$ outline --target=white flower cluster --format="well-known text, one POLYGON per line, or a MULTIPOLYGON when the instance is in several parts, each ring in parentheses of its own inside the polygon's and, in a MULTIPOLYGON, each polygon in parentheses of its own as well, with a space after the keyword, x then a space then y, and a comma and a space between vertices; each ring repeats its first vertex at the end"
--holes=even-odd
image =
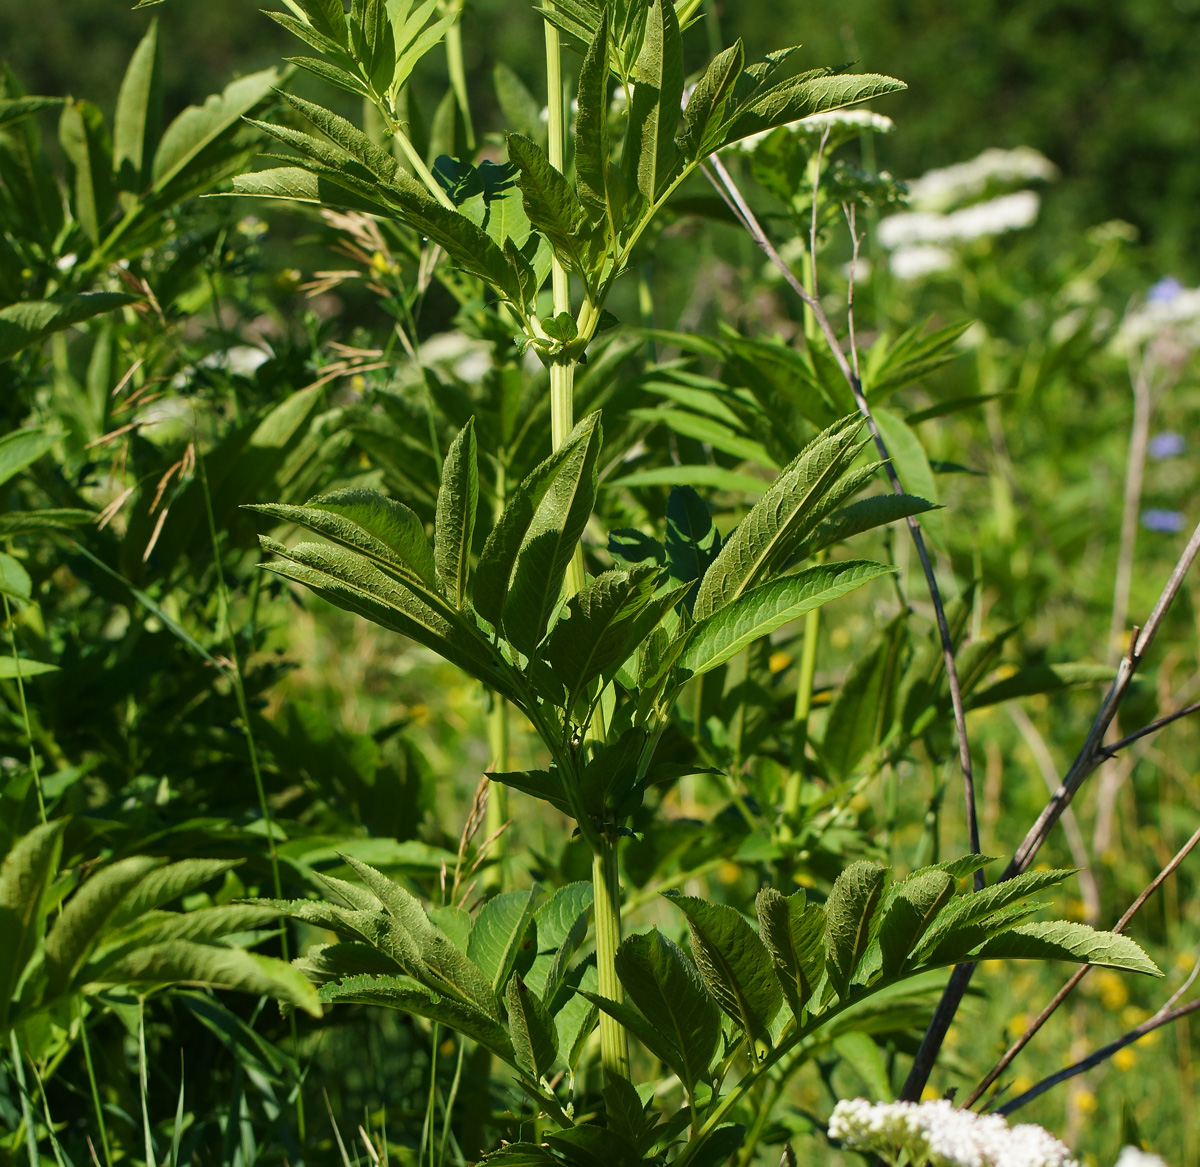
POLYGON ((950 268, 954 262, 953 246, 1029 227, 1037 218, 1041 200, 1035 191, 1026 189, 973 203, 991 189, 1053 179, 1059 173, 1050 161, 1032 148, 1023 147, 1012 150, 988 149, 970 162, 931 171, 909 183, 909 201, 914 210, 890 216, 879 224, 879 238, 882 246, 892 252, 890 268, 900 280, 914 280, 950 268))
POLYGON ((978 198, 997 186, 1012 188, 1036 181, 1053 181, 1059 173, 1055 165, 1037 151, 1028 146, 1008 150, 990 148, 970 161, 932 170, 909 182, 910 205, 921 211, 944 212, 978 198))
MULTIPOLYGON (((885 134, 890 133, 896 128, 893 120, 883 115, 866 110, 852 109, 819 113, 785 124, 782 128, 790 132, 818 136, 828 130, 832 136, 843 137, 848 133, 859 133, 868 131, 885 134)), ((753 153, 763 141, 781 127, 773 128, 750 135, 736 143, 734 148, 746 153, 753 153)))
POLYGON ((831 1117, 828 1130, 830 1137, 842 1141, 848 1149, 875 1152, 896 1162, 903 1152, 914 1167, 927 1164, 931 1167, 1079 1167, 1067 1147, 1044 1129, 1031 1123, 1010 1127, 1001 1115, 980 1115, 958 1108, 945 1100, 917 1104, 905 1102, 873 1104, 864 1099, 840 1100, 831 1117))
POLYGON ((1166 1162, 1160 1157, 1149 1152, 1144 1151, 1137 1147, 1130 1145, 1123 1148, 1117 1161, 1115 1167, 1167 1167, 1166 1162))

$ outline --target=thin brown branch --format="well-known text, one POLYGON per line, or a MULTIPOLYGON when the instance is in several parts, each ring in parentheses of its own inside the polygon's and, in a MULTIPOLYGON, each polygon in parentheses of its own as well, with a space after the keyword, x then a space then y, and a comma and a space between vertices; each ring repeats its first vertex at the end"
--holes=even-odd
POLYGON ((1200 1008, 1200 998, 1178 1008, 1171 1008, 1191 985, 1200 969, 1199 960, 1180 989, 1176 991, 1161 1009, 1150 1018, 1115 1041, 1039 1082, 995 1112, 1006 1116, 1035 1099, 1056 1085, 1080 1074, 1106 1060, 1121 1049, 1135 1042, 1150 1032, 1190 1014, 1200 1008))
MULTIPOLYGON (((971 1107, 1006 1069, 1089 972, 1092 966, 1083 964, 1070 978, 982 1080, 964 1103, 964 1107, 971 1107)), ((1121 933, 1132 918, 1148 899, 1177 868, 1200 841, 1200 829, 1193 835, 1134 901, 1111 931, 1121 933)))
POLYGON ((1151 734, 1175 721, 1200 711, 1200 702, 1195 702, 1181 709, 1157 719, 1136 731, 1103 748, 1103 752, 1106 757, 1112 757, 1119 751, 1136 741, 1151 734))

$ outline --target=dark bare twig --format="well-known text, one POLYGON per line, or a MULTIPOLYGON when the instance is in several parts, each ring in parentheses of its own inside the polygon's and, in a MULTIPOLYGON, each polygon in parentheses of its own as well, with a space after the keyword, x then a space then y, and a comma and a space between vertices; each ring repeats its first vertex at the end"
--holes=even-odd
MULTIPOLYGON (((1072 976, 1006 1052, 996 1065, 981 1081, 963 1105, 970 1108, 1003 1072, 1089 972, 1092 966, 1083 964, 1072 976)), ((1169 862, 1139 895, 1111 931, 1120 933, 1146 901, 1177 868, 1200 841, 1200 830, 1197 830, 1169 862)))
POLYGON ((1199 960, 1183 984, 1153 1016, 1118 1039, 1081 1060, 1044 1079, 1004 1106, 998 1109, 996 1113, 1008 1115, 1043 1094, 1054 1086, 1099 1064, 1123 1048, 1135 1042, 1148 1033, 1200 1009, 1200 998, 1178 1008, 1171 1008, 1190 986, 1200 971, 1199 960))
MULTIPOLYGON (((1200 528, 1198 524, 1164 587, 1144 628, 1133 628, 1128 652, 1118 668, 1118 674, 1106 696, 1081 749, 1063 781, 1031 828, 1001 877, 1001 882, 1025 871, 1085 779, 1097 769, 1104 758, 1103 739, 1138 666, 1149 648, 1168 610, 1179 592, 1186 574, 1200 549, 1200 528)), ((958 965, 954 970, 919 1048, 902 1095, 906 1100, 914 1100, 924 1088, 946 1034, 970 982, 975 965, 958 965)))
MULTIPOLYGON (((860 380, 851 366, 817 297, 809 294, 770 242, 736 184, 718 156, 714 155, 703 171, 757 244, 780 271, 789 285, 810 309, 843 376, 852 391, 857 407, 865 420, 894 492, 903 495, 904 490, 864 394, 860 380)), ((907 521, 935 611, 954 713, 963 781, 971 853, 980 853, 973 774, 965 723, 965 711, 954 656, 953 644, 938 583, 919 523, 913 515, 907 521)), ((976 872, 976 888, 983 884, 983 872, 976 872)))
POLYGON ((1121 749, 1171 723, 1184 717, 1200 711, 1200 702, 1196 702, 1172 713, 1159 718, 1136 731, 1103 748, 1104 757, 1112 757, 1121 749))

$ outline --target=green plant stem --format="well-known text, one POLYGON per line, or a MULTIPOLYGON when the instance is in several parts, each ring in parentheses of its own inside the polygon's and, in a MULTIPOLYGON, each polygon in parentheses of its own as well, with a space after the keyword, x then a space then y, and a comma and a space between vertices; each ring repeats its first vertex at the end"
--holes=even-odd
POLYGON ((806 768, 805 754, 808 738, 808 724, 811 710, 819 629, 820 608, 807 612, 805 617, 804 636, 794 714, 791 767, 785 790, 783 828, 787 838, 792 838, 798 824, 802 786, 806 768))
MULTIPOLYGON (((503 861, 507 853, 506 836, 501 831, 508 818, 508 800, 507 789, 502 783, 492 782, 489 789, 485 825, 485 838, 496 838, 493 845, 496 862, 486 868, 483 874, 484 889, 493 893, 503 890, 504 882, 503 861)), ((503 773, 511 768, 509 760, 510 751, 508 705, 502 696, 493 692, 490 696, 491 704, 488 713, 489 760, 492 772, 503 773)))
MULTIPOLYGON (((563 98, 564 94, 561 55, 561 41, 558 29, 549 20, 544 20, 547 84, 548 156, 551 165, 565 175, 565 151, 566 129, 563 98)), ((555 255, 551 267, 554 310, 556 314, 570 310, 569 280, 566 270, 555 255)))
MULTIPOLYGON (((616 1002, 623 1001, 623 990, 615 968, 615 956, 621 940, 620 895, 617 855, 617 840, 606 835, 593 856, 593 908, 599 988, 599 995, 616 1002)), ((628 1079, 630 1075, 628 1036, 623 1027, 606 1013, 601 1012, 599 1022, 602 1063, 608 1074, 628 1079)))
POLYGON ((88 1037, 85 1017, 81 1009, 79 1017, 81 1041, 85 1057, 86 1068, 106 1167, 112 1167, 112 1158, 105 1119, 102 1106, 88 1037))
POLYGON ((445 44, 448 75, 463 122, 468 153, 473 156, 476 148, 475 132, 471 115, 465 73, 462 39, 462 22, 463 2, 459 0, 456 9, 457 19, 448 27, 445 37, 445 44))
POLYGON ((10 631, 15 676, 23 722, 29 745, 30 760, 41 821, 45 823, 47 819, 32 727, 25 692, 16 637, 16 632, 9 601, 7 594, 1 593, 6 624, 10 631))

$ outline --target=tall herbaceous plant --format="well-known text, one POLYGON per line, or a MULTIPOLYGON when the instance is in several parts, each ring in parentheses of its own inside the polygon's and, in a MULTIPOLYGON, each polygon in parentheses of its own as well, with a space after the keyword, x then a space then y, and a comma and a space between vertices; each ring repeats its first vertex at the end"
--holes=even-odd
POLYGON ((618 849, 647 791, 682 774, 657 754, 676 704, 710 673, 787 624, 892 571, 888 564, 825 556, 828 548, 880 524, 930 509, 922 498, 853 501, 881 471, 851 396, 823 427, 809 426, 800 447, 734 531, 721 540, 699 495, 687 488, 672 493, 665 539, 616 534, 610 559, 583 551, 601 469, 628 451, 605 447, 598 411, 575 419, 575 374, 612 318, 604 307, 664 204, 718 150, 790 122, 902 89, 898 80, 826 68, 794 73, 791 47, 749 64, 739 41, 690 78, 685 72, 682 33, 700 19, 701 0, 560 0, 543 8, 548 103, 545 142, 509 131, 503 163, 444 155, 430 165, 407 122, 407 84, 423 56, 446 39, 463 141, 474 140, 462 75, 458 8, 394 0, 293 0, 272 16, 305 45, 293 63, 364 102, 366 130, 314 102, 282 94, 307 129, 255 120, 286 152, 277 166, 238 178, 239 193, 362 212, 418 234, 423 268, 451 264, 489 317, 491 331, 548 366, 552 445, 523 480, 505 482, 503 450, 488 448, 471 418, 443 454, 432 535, 407 502, 357 488, 322 495, 301 506, 266 502, 254 508, 276 525, 269 568, 342 608, 426 646, 482 683, 496 709, 514 708, 532 725, 548 760, 546 768, 511 773, 500 744, 491 783, 546 802, 569 816, 593 855, 592 880, 543 896, 536 887, 495 894, 472 915, 452 900, 427 905, 370 866, 348 858, 362 883, 325 879, 329 897, 271 905, 340 938, 299 961, 326 1003, 365 1002, 417 1014, 486 1050, 528 1099, 526 1138, 494 1150, 487 1161, 528 1164, 721 1163, 743 1143, 739 1106, 769 1075, 797 1069, 899 982, 964 961, 1022 955, 1157 971, 1133 941, 1076 924, 1028 924, 1026 899, 1064 876, 1042 870, 962 895, 959 885, 987 862, 978 855, 923 868, 900 880, 872 861, 848 865, 823 904, 765 886, 756 899, 757 927, 732 907, 668 891, 691 931, 690 955, 657 930, 623 936, 618 849), (299 526, 321 541, 283 541, 299 526), (641 1083, 647 1064, 661 1065, 661 1077, 641 1083), (590 1069, 597 1028, 600 1072, 590 1069))

